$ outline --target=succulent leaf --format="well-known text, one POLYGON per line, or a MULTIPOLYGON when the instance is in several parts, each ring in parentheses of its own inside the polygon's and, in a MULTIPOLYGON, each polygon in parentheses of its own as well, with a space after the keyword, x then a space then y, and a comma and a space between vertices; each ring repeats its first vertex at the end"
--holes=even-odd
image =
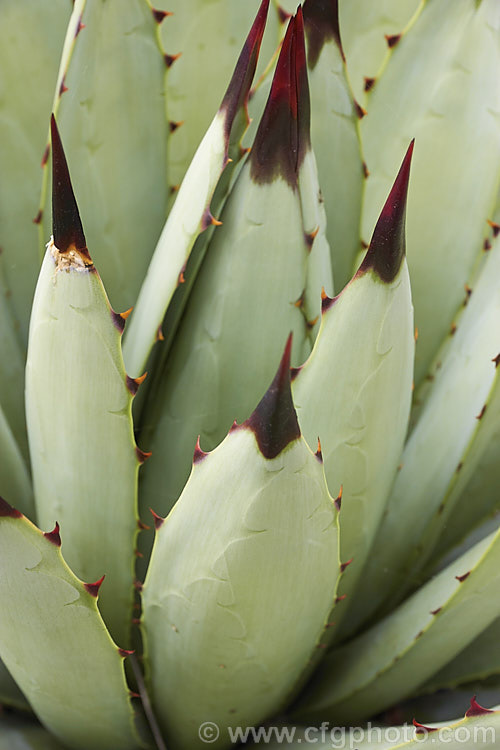
MULTIPOLYGON (((194 156, 197 147, 210 125, 211 119, 221 101, 236 60, 262 0, 247 0, 235 3, 231 0, 191 0, 189 4, 181 0, 170 0, 164 5, 172 14, 161 26, 160 30, 163 46, 174 55, 180 54, 168 71, 166 90, 168 114, 170 120, 184 123, 171 136, 168 148, 169 176, 172 187, 180 184, 194 156)), ((267 30, 263 41, 262 60, 266 63, 278 41, 278 25, 276 15, 271 13, 267 22, 267 30)))
POLYGON ((234 427, 221 445, 208 455, 195 455, 192 473, 178 503, 157 532, 154 550, 143 593, 145 633, 151 685, 157 711, 172 745, 179 748, 204 747, 198 733, 200 723, 210 716, 222 731, 213 747, 230 747, 227 727, 250 726, 281 708, 313 656, 334 603, 338 561, 336 510, 326 488, 322 464, 301 438, 291 398, 289 369, 290 343, 270 389, 247 421, 234 427))
MULTIPOLYGON (((86 222, 86 233, 115 309, 127 309, 134 303, 156 242, 165 219, 168 195, 167 162, 167 143, 169 131, 165 107, 165 62, 157 41, 158 26, 148 3, 143 0, 132 0, 124 4, 121 0, 77 0, 69 26, 53 105, 73 172, 73 177, 86 222)), ((50 202, 44 188, 42 199, 43 216, 40 225, 41 244, 46 242, 49 231, 50 202)), ((46 167, 44 181, 48 179, 46 167)))
MULTIPOLYGON (((320 434, 328 487, 333 495, 343 488, 341 512, 339 516, 341 561, 354 560, 339 585, 339 595, 347 597, 342 609, 345 617, 350 598, 360 576, 385 507, 386 497, 394 476, 403 444, 410 406, 414 343, 412 309, 408 274, 404 252, 404 217, 412 147, 411 145, 377 224, 366 258, 350 284, 334 300, 324 299, 321 329, 311 356, 297 374, 293 389, 299 420, 304 436, 311 446, 320 434)), ((336 619, 339 628, 340 613, 336 619)))
POLYGON ((361 203, 364 186, 364 176, 359 133, 359 109, 356 105, 349 83, 338 30, 338 4, 332 0, 307 0, 303 7, 308 53, 308 64, 311 94, 311 136, 313 148, 318 161, 319 177, 327 221, 327 236, 331 251, 331 259, 336 288, 341 289, 350 279, 355 259, 360 249, 360 229, 361 203))
POLYGON ((136 749, 140 745, 134 728, 133 715, 125 679, 123 660, 107 631, 97 609, 96 599, 74 575, 63 560, 60 547, 52 542, 28 520, 0 499, 0 599, 11 604, 0 608, 0 655, 30 702, 36 714, 55 736, 72 748, 103 750, 113 747, 136 749))
MULTIPOLYGON (((241 154, 239 143, 247 125, 246 108, 248 95, 255 71, 266 22, 269 0, 262 0, 260 8, 244 46, 225 95, 215 116, 198 148, 183 180, 175 201, 159 240, 139 296, 125 340, 124 352, 128 369, 137 376, 143 371, 170 301, 177 287, 186 283, 182 276, 195 242, 201 233, 218 222, 212 216, 210 207, 218 213, 225 199, 224 190, 212 201, 223 171, 230 165, 229 172, 233 171, 241 154)), ((207 245, 203 243, 197 249, 198 264, 207 245)), ((169 325, 176 328, 177 323, 170 320, 169 325)), ((190 274, 190 286, 194 275, 190 274)))
POLYGON ((292 363, 297 366, 309 354, 321 303, 320 290, 332 288, 328 249, 320 231, 311 244, 311 215, 321 219, 320 208, 302 213, 301 188, 305 180, 309 189, 315 173, 313 158, 306 145, 309 139, 304 125, 297 122, 308 107, 305 68, 297 69, 303 57, 302 21, 298 15, 296 35, 294 18, 284 43, 268 105, 273 117, 265 113, 256 137, 256 145, 241 170, 227 201, 221 218, 223 223, 215 233, 196 281, 164 372, 159 374, 157 389, 151 394, 141 422, 145 440, 153 452, 141 482, 142 502, 166 514, 180 494, 189 474, 192 454, 198 434, 204 450, 211 449, 222 440, 235 418, 241 422, 248 417, 275 370, 282 342, 292 329, 294 336, 292 363), (293 156, 269 147, 281 139, 297 149, 293 156), (301 85, 294 84, 296 74, 301 85))
POLYGON ((64 747, 50 733, 35 722, 28 722, 17 717, 3 716, 0 720, 0 750, 64 750, 64 747))
POLYGON ((31 323, 26 376, 27 413, 38 521, 47 528, 57 520, 64 526, 68 561, 83 579, 93 581, 107 574, 99 606, 113 634, 124 647, 129 643, 129 631, 133 599, 134 550, 137 533, 137 477, 140 461, 135 444, 131 412, 133 394, 139 385, 125 374, 120 341, 125 321, 111 309, 102 284, 88 252, 60 140, 53 119, 52 136, 54 177, 53 182, 54 239, 49 243, 37 286, 31 323))
POLYGON ((497 595, 500 578, 500 532, 496 532, 476 545, 420 589, 388 616, 345 645, 331 652, 321 664, 298 712, 309 721, 318 718, 349 723, 371 716, 409 695, 471 642, 500 615, 500 602, 497 595))
POLYGON ((30 710, 28 702, 16 683, 1 660, 0 663, 0 705, 12 707, 23 710, 30 710))
MULTIPOLYGON (((36 0, 5 0, 0 6, 0 67, 2 74, 0 105, 0 158, 1 170, 0 193, 0 274, 9 293, 8 306, 16 327, 16 334, 23 359, 26 348, 30 307, 38 273, 37 230, 33 221, 37 215, 40 178, 40 161, 45 145, 46 125, 50 112, 54 82, 57 72, 57 56, 62 47, 66 27, 71 11, 71 0, 56 0, 47 3, 36 0)), ((9 354, 2 340, 2 362, 9 354)), ((16 407, 18 418, 24 413, 16 400, 16 407)), ((22 394, 22 376, 17 378, 18 388, 22 394)), ((2 381, 0 400, 6 396, 2 381)), ((0 333, 4 323, 3 310, 0 319, 0 333)), ((15 362, 9 360, 9 369, 15 362)))
POLYGON ((367 107, 369 114, 361 123, 363 145, 370 175, 367 181, 363 208, 362 233, 366 239, 387 189, 403 143, 415 136, 418 144, 412 179, 412 192, 408 208, 408 258, 419 338, 416 353, 416 384, 425 376, 438 347, 447 334, 463 295, 463 288, 469 276, 497 195, 500 177, 500 92, 497 73, 500 66, 500 19, 497 0, 439 0, 425 3, 409 29, 392 49, 384 70, 368 97, 367 107))
POLYGON ((494 361, 499 352, 498 329, 500 325, 500 296, 498 292, 498 279, 500 275, 500 244, 498 240, 485 258, 477 281, 453 333, 445 343, 431 388, 401 457, 401 464, 390 495, 387 512, 377 537, 363 583, 363 609, 365 617, 369 616, 378 598, 392 594, 398 598, 417 582, 419 572, 428 563, 433 552, 443 554, 446 550, 439 537, 452 518, 455 534, 465 534, 474 520, 478 523, 498 501, 497 493, 492 486, 487 497, 470 493, 474 487, 480 488, 484 477, 486 488, 497 473, 500 408, 499 372, 494 361), (453 517, 458 502, 470 505, 472 496, 474 500, 464 519, 453 517), (486 471, 488 466, 490 471, 483 477, 477 474, 479 470, 486 471))

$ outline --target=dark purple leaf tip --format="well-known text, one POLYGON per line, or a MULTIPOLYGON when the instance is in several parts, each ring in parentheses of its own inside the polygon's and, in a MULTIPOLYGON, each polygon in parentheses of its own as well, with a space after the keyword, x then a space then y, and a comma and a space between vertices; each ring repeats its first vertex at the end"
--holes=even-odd
POLYGON ((474 695, 471 700, 470 704, 470 708, 465 712, 465 717, 469 718, 470 717, 479 716, 491 713, 494 713, 494 711, 490 709, 487 709, 481 706, 476 700, 476 695, 474 695))
POLYGON ((338 47, 343 60, 345 60, 340 37, 339 15, 338 0, 304 0, 303 9, 305 28, 308 46, 308 61, 310 70, 315 68, 324 45, 330 40, 334 40, 338 47))
POLYGON ((51 116, 52 168, 52 204, 53 236, 55 246, 62 255, 72 250, 76 251, 86 265, 92 266, 92 262, 88 251, 77 205, 72 186, 68 166, 54 115, 51 116))
POLYGON ((405 225, 407 196, 411 162, 414 144, 412 139, 395 181, 378 220, 365 258, 357 274, 362 274, 371 269, 376 272, 382 281, 388 283, 394 280, 401 266, 405 253, 405 225))
POLYGON ((274 459, 293 441, 298 439, 301 435, 291 393, 290 366, 292 339, 292 334, 290 334, 277 372, 268 390, 248 420, 242 424, 241 428, 251 429, 254 433, 260 450, 263 456, 268 459, 274 459))
POLYGON ((44 537, 50 542, 59 548, 61 545, 60 528, 58 523, 56 521, 55 526, 53 531, 44 533, 44 537))
POLYGON ((251 172, 252 179, 258 183, 269 183, 280 177, 286 180, 293 189, 296 185, 298 171, 310 146, 310 106, 302 12, 299 7, 297 15, 290 20, 282 46, 265 110, 259 125, 250 156, 251 172))
POLYGON ((221 104, 220 111, 225 112, 225 119, 226 137, 229 138, 235 117, 241 106, 246 108, 251 85, 254 77, 268 14, 269 0, 262 0, 260 7, 239 57, 232 77, 221 104))
POLYGON ((4 499, 0 497, 0 517, 21 518, 22 514, 5 501, 4 499))

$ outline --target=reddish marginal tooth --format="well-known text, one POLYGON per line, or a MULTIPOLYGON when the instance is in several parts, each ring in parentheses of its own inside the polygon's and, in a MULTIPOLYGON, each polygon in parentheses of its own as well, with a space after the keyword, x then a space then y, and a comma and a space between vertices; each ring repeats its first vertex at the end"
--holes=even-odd
POLYGON ((318 436, 317 449, 317 450, 314 455, 320 462, 321 463, 323 463, 323 459, 321 445, 320 439, 318 436))
POLYGON ((137 457, 141 465, 152 456, 152 452, 148 452, 142 451, 139 447, 138 449, 137 445, 135 449, 137 457))
POLYGON ((135 396, 141 384, 143 383, 147 376, 147 371, 143 375, 136 378, 130 378, 127 374, 126 379, 126 385, 128 389, 132 396, 135 396))
POLYGON ((175 55, 164 54, 164 58, 167 68, 170 68, 175 62, 177 60, 181 57, 182 53, 179 53, 175 55))
POLYGON ((476 417, 476 418, 478 421, 482 419, 485 413, 487 406, 485 403, 484 405, 481 410, 481 411, 476 417))
POLYGON ((75 38, 76 38, 82 29, 86 28, 86 25, 82 23, 82 17, 80 17, 76 30, 75 34, 75 38))
POLYGON ((60 529, 59 525, 56 521, 55 526, 53 531, 44 533, 44 537, 50 542, 59 548, 61 546, 60 529))
POLYGON ((155 338, 155 341, 164 341, 165 339, 162 329, 161 325, 159 325, 157 330, 155 338))
POLYGON ((177 185, 171 185, 169 189, 170 194, 174 194, 174 193, 178 192, 179 188, 180 188, 180 184, 175 184, 177 185))
POLYGON ((456 580, 457 580, 461 583, 465 581, 469 576, 471 571, 469 571, 462 575, 456 576, 455 575, 456 580))
POLYGON ((342 510, 341 509, 342 499, 343 489, 343 485, 341 485, 339 491, 339 493, 337 497, 334 501, 334 503, 338 511, 342 510))
POLYGON ((305 238, 307 246, 309 251, 311 250, 315 239, 318 234, 319 230, 319 225, 316 229, 311 232, 305 233, 305 238))
POLYGON ((21 518, 22 514, 14 508, 1 497, 0 498, 0 517, 21 518))
POLYGON ((211 226, 221 226, 222 222, 214 218, 210 211, 208 207, 204 213, 201 222, 201 228, 202 232, 211 226))
POLYGON ((104 580, 105 576, 103 574, 102 578, 95 582, 91 583, 83 583, 84 587, 86 590, 92 597, 97 598, 100 588, 104 580))
POLYGON ((484 707, 477 703, 476 698, 476 694, 471 698, 470 707, 465 714, 465 717, 469 718, 470 717, 483 715, 496 712, 492 710, 484 708, 484 707))
POLYGON ((397 44, 400 40, 402 35, 400 34, 396 34, 394 35, 384 35, 389 49, 391 49, 397 45, 397 44))
POLYGON ((140 580, 135 580, 133 584, 134 587, 136 591, 141 592, 142 592, 144 586, 143 582, 139 581, 140 580))
POLYGON ((370 174, 369 170, 365 161, 363 161, 362 163, 363 173, 366 180, 370 175, 370 174))
POLYGON ((490 250, 491 250, 492 246, 491 242, 486 238, 484 241, 483 245, 483 249, 486 253, 487 252, 490 250))
POLYGON ((40 209, 34 219, 32 220, 34 224, 35 224, 39 225, 41 222, 43 214, 43 211, 40 209))
POLYGON ((495 367, 497 368, 500 364, 500 354, 499 354, 491 361, 495 363, 495 367))
POLYGON ((193 456, 193 463, 196 464, 202 461, 208 454, 209 453, 205 452, 201 449, 200 442, 200 436, 198 436, 193 456))
POLYGON ((125 658, 134 654, 136 652, 133 650, 128 650, 120 648, 118 648, 118 652, 121 657, 124 658, 125 658))
POLYGON ((435 616, 436 615, 441 611, 442 607, 438 607, 437 609, 431 611, 430 614, 435 616))
POLYGON ((139 693, 133 691, 129 691, 129 694, 130 698, 135 699, 140 699, 140 697, 141 697, 139 693))
POLYGON ((376 79, 371 77, 364 77, 364 90, 365 92, 369 92, 373 87, 375 85, 376 79))
POLYGON ((314 318, 314 319, 307 321, 306 320, 306 325, 309 330, 312 330, 318 321, 319 319, 319 315, 314 318))
POLYGON ((492 228, 493 232, 493 236, 496 237, 500 234, 500 224, 490 220, 486 221, 491 228, 492 228))
POLYGON ((364 118, 367 114, 367 110, 362 107, 355 99, 354 102, 354 107, 355 105, 356 112, 358 119, 360 119, 364 118))
POLYGON ((139 519, 137 522, 137 523, 139 530, 150 530, 150 526, 147 525, 139 519))
POLYGON ((415 728, 415 731, 417 735, 422 734, 426 734, 431 732, 438 731, 437 728, 429 727, 426 726, 413 719, 413 724, 415 728))
POLYGON ((457 327, 458 326, 454 323, 453 322, 450 328, 450 335, 452 336, 456 333, 457 327))
POLYGON ((64 78, 62 78, 59 90, 59 96, 60 96, 68 90, 67 86, 65 84, 65 76, 62 77, 64 78))
POLYGON ((169 129, 170 133, 171 133, 175 132, 178 128, 184 124, 184 121, 169 121, 169 129))
POLYGON ((323 315, 334 303, 336 299, 334 296, 334 298, 330 298, 326 293, 324 287, 322 288, 321 297, 321 310, 323 315))
POLYGON ((158 531, 164 523, 165 519, 157 514, 156 515, 155 511, 151 508, 149 509, 153 517, 155 530, 158 531))
POLYGON ((300 308, 303 306, 305 297, 305 290, 304 290, 299 298, 294 302, 294 306, 298 308, 300 308))
POLYGON ((340 565, 340 572, 343 573, 349 565, 353 562, 353 558, 352 558, 347 561, 348 562, 342 563, 340 565))
POLYGON ((292 15, 292 14, 287 11, 279 5, 277 7, 277 11, 279 19, 280 24, 284 25, 284 24, 288 22, 292 15))
POLYGON ((144 557, 143 553, 141 552, 137 549, 135 549, 134 552, 135 557, 141 559, 144 557))
POLYGON ((161 24, 164 19, 168 16, 174 15, 170 12, 156 9, 152 7, 151 9, 153 16, 155 20, 158 24, 161 24))
POLYGON ((141 619, 139 618, 132 618, 131 622, 135 625, 140 625, 141 623, 141 619))
POLYGON ((347 595, 348 594, 342 594, 344 595, 336 596, 335 599, 335 604, 336 604, 346 599, 347 595))
POLYGON ((292 383, 295 380, 302 368, 302 366, 299 367, 290 369, 290 377, 292 383))
POLYGON ((132 312, 133 308, 129 308, 128 310, 122 313, 117 313, 113 310, 111 310, 112 319, 115 326, 118 330, 120 334, 123 333, 125 327, 125 323, 127 319, 132 312))
POLYGON ((42 159, 41 162, 41 166, 44 167, 47 163, 50 153, 50 146, 48 143, 43 153, 42 159))

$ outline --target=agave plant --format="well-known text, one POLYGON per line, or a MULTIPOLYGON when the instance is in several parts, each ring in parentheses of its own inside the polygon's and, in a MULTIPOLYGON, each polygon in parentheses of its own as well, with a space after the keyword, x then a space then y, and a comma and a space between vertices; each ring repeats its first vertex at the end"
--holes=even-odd
POLYGON ((304 0, 303 7, 262 0, 171 0, 162 8, 143 0, 1 0, 0 9, 1 104, 0 137, 0 613, 0 749, 226 748, 242 744, 359 748, 495 746, 500 743, 500 708, 486 709, 475 699, 500 705, 500 533, 498 526, 500 463, 500 280, 500 7, 497 0, 304 0), (434 725, 450 706, 466 718, 434 725))

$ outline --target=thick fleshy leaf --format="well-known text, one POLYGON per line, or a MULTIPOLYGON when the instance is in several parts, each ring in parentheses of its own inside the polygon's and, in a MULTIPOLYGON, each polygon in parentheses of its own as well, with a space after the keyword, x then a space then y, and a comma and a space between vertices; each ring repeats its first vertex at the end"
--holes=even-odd
MULTIPOLYGON (((24 355, 27 339, 29 316, 38 270, 37 232, 33 221, 37 216, 40 184, 40 166, 56 76, 66 28, 71 10, 71 0, 51 0, 45 3, 38 0, 3 0, 0 6, 0 68, 2 72, 0 84, 0 245, 0 274, 9 293, 8 306, 15 322, 19 346, 24 355)), ((0 400, 6 395, 2 384, 0 400)), ((0 331, 3 324, 3 314, 0 318, 0 331)), ((22 390, 22 382, 18 381, 18 386, 22 390)))
POLYGON ((363 103, 367 92, 373 87, 391 45, 410 22, 412 17, 422 4, 423 0, 373 0, 338 0, 339 8, 341 34, 351 82, 357 99, 363 103))
MULTIPOLYGON (((172 14, 161 23, 160 30, 162 42, 170 62, 166 84, 167 106, 169 121, 178 125, 171 134, 168 147, 169 177, 172 187, 179 185, 183 179, 199 144, 224 94, 226 84, 232 73, 235 61, 244 43, 246 34, 259 8, 261 0, 245 0, 239 3, 232 0, 212 0, 208 3, 204 0, 162 0, 156 3, 172 14)), ((267 30, 263 41, 262 58, 264 65, 271 55, 278 41, 278 18, 273 12, 269 17, 267 30)))
POLYGON ((52 138, 54 175, 53 214, 54 236, 48 246, 37 286, 31 322, 26 379, 27 414, 37 512, 40 525, 48 527, 57 520, 65 530, 68 562, 84 580, 95 580, 106 574, 100 607, 114 637, 124 646, 128 645, 133 598, 134 548, 137 531, 137 476, 140 463, 145 457, 135 446, 131 412, 132 398, 140 383, 125 375, 120 338, 126 320, 111 309, 101 281, 88 252, 62 148, 54 121, 52 138))
POLYGON ((360 249, 360 222, 364 175, 358 125, 362 112, 354 100, 349 84, 339 35, 338 4, 335 0, 307 0, 304 4, 304 15, 308 54, 308 63, 311 93, 311 139, 318 163, 320 187, 325 201, 327 221, 327 235, 331 250, 332 267, 336 286, 340 290, 350 279, 356 257, 360 249))
MULTIPOLYGON (((262 0, 259 11, 244 46, 222 103, 195 154, 183 181, 158 243, 141 290, 125 339, 124 354, 128 370, 136 376, 142 373, 175 289, 180 286, 178 294, 185 297, 186 281, 184 272, 196 239, 200 240, 196 252, 196 266, 200 265, 207 243, 198 235, 218 223, 211 214, 211 210, 218 214, 226 197, 230 174, 224 174, 224 184, 212 200, 223 172, 230 163, 228 172, 232 172, 242 154, 240 142, 248 121, 246 110, 248 95, 255 71, 267 17, 269 0, 262 0)), ((178 319, 168 321, 168 327, 176 329, 183 306, 177 299, 178 319)), ((190 267, 189 284, 190 289, 195 277, 190 267)))
POLYGON ((197 447, 191 476, 176 506, 163 524, 157 520, 157 536, 143 595, 146 649, 156 710, 171 744, 177 748, 204 748, 199 726, 209 717, 219 727, 220 735, 211 745, 220 749, 232 745, 227 728, 252 725, 274 714, 287 700, 315 654, 334 602, 337 575, 339 571, 336 517, 337 511, 327 491, 321 458, 313 454, 301 437, 291 397, 289 371, 291 340, 273 383, 249 419, 241 425, 234 425, 228 436, 214 452, 206 455, 197 447))
POLYGON ((462 684, 486 679, 495 675, 500 675, 500 619, 497 619, 450 662, 440 670, 421 688, 418 692, 432 692, 446 688, 453 688, 462 684))
MULTIPOLYGON (((128 309, 134 304, 157 240, 165 220, 168 194, 167 165, 167 142, 169 130, 165 102, 165 78, 167 67, 157 38, 158 27, 148 2, 141 0, 76 0, 67 35, 53 106, 73 169, 74 183, 86 222, 86 233, 115 309, 128 309)), ((41 245, 45 244, 50 234, 50 198, 44 187, 42 199, 41 245)))
POLYGON ((459 528, 464 536, 471 519, 479 524, 499 498, 494 486, 490 487, 491 473, 481 477, 477 473, 489 466, 493 476, 498 472, 498 453, 500 402, 499 371, 496 365, 500 347, 497 332, 500 325, 500 240, 483 259, 481 271, 467 302, 440 353, 440 362, 420 413, 401 458, 401 466, 392 489, 386 513, 367 567, 362 587, 362 607, 367 618, 383 596, 386 600, 391 594, 397 599, 418 583, 419 573, 429 560, 434 550, 435 555, 446 551, 439 537, 449 523, 460 540, 459 528), (468 505, 467 516, 454 518, 459 501, 468 505), (475 486, 484 486, 487 497, 472 492, 475 486))
POLYGON ((268 730, 267 736, 273 739, 265 745, 273 750, 283 747, 286 740, 286 747, 295 750, 302 750, 305 743, 313 743, 318 750, 329 750, 333 747, 351 747, 357 750, 415 750, 420 747, 429 748, 440 748, 452 750, 463 750, 464 746, 489 750, 500 742, 500 706, 490 709, 486 709, 479 705, 474 698, 463 719, 425 726, 414 720, 412 725, 394 726, 375 726, 371 724, 366 728, 359 727, 352 729, 325 726, 304 728, 284 726, 268 730), (277 732, 282 734, 277 742, 272 741, 276 736, 277 732))
MULTIPOLYGON (((294 381, 294 399, 305 438, 311 446, 320 435, 329 490, 334 496, 343 488, 341 511, 339 516, 341 561, 350 564, 339 587, 339 594, 348 597, 343 606, 344 617, 366 560, 385 507, 386 497, 396 471, 406 431, 410 405, 414 343, 411 298, 407 266, 404 256, 404 219, 412 147, 411 145, 375 229, 369 251, 363 264, 351 282, 339 296, 332 300, 324 299, 322 324, 314 350, 294 381)), ((342 617, 336 616, 337 627, 342 617)))
POLYGON ((36 0, 6 0, 0 4, 0 68, 2 72, 0 83, 0 360, 0 404, 24 458, 28 456, 24 406, 24 368, 29 316, 38 270, 37 231, 34 222, 38 209, 40 177, 40 164, 56 74, 66 26, 71 10, 70 0, 43 2, 36 0))
POLYGON ((0 406, 0 492, 3 497, 20 509, 30 517, 34 519, 34 507, 32 486, 30 477, 24 461, 0 406))
POLYGON ((462 300, 464 286, 471 274, 477 251, 496 199, 500 176, 500 89, 497 75, 500 65, 500 14, 497 0, 434 0, 423 5, 421 12, 408 30, 393 47, 384 71, 368 96, 368 115, 361 123, 363 146, 370 176, 366 184, 362 225, 365 240, 388 188, 402 145, 414 136, 418 144, 412 179, 412 192, 408 207, 408 258, 419 338, 416 353, 416 383, 424 377, 441 342, 447 334, 456 311, 462 300))
POLYGON ((199 434, 203 449, 212 449, 223 439, 235 418, 240 422, 247 418, 270 380, 278 362, 280 347, 291 330, 294 334, 292 364, 300 364, 310 351, 320 311, 320 287, 332 288, 328 248, 322 231, 324 220, 319 199, 314 159, 309 146, 308 112, 309 105, 301 15, 291 22, 282 50, 268 104, 251 151, 228 198, 221 219, 223 223, 214 234, 192 292, 164 372, 160 373, 142 418, 143 440, 154 453, 141 482, 141 502, 165 514, 177 499, 190 472, 192 452, 199 434))
POLYGON ((322 663, 301 703, 298 713, 309 721, 320 719, 344 723, 356 722, 374 715, 412 694, 436 672, 465 648, 500 615, 498 588, 500 584, 500 531, 478 544, 436 576, 392 613, 346 645, 331 652, 322 663))
POLYGON ((0 656, 27 697, 40 720, 70 748, 104 750, 114 747, 136 749, 140 743, 135 733, 133 713, 124 674, 123 659, 108 633, 97 609, 97 585, 84 583, 75 577, 62 558, 58 529, 44 534, 4 501, 0 499, 0 601, 0 656))

